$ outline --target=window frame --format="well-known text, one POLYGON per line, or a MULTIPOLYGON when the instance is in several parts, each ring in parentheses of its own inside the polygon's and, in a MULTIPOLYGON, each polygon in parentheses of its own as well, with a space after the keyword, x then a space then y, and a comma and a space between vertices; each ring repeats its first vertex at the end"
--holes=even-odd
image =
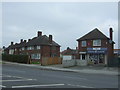
POLYGON ((93 40, 93 46, 101 46, 101 40, 99 39, 95 39, 97 40, 93 40), (100 41, 99 43, 98 45, 98 41, 100 41))
POLYGON ((86 47, 87 45, 87 41, 85 40, 83 41, 81 41, 81 45, 82 47, 86 47))
POLYGON ((41 54, 39 53, 33 53, 35 54, 31 54, 31 59, 41 59, 41 54))

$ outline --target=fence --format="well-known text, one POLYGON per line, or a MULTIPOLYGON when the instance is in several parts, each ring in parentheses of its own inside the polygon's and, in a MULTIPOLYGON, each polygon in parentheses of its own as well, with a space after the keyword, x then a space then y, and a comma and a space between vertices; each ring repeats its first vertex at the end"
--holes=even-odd
POLYGON ((51 65, 58 64, 62 64, 62 59, 59 57, 43 57, 42 60, 41 65, 51 65))

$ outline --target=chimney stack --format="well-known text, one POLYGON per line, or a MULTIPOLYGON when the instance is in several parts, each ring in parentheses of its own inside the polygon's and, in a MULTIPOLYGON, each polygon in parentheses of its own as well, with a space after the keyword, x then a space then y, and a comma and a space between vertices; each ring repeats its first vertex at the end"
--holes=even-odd
POLYGON ((29 42, 31 39, 28 39, 29 42))
POLYGON ((26 43, 26 40, 23 41, 26 43))
POLYGON ((38 37, 41 36, 42 36, 42 32, 40 31, 38 31, 38 37))
POLYGON ((21 44, 23 41, 23 39, 21 39, 21 44))
POLYGON ((113 29, 111 27, 109 30, 110 36, 110 40, 113 40, 113 29))
POLYGON ((11 42, 11 45, 13 45, 13 42, 11 42))
POLYGON ((49 35, 49 42, 52 43, 52 35, 49 35))

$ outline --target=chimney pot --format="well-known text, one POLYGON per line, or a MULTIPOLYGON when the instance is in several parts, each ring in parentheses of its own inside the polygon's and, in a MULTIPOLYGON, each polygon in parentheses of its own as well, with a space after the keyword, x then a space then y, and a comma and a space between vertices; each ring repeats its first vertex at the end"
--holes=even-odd
POLYGON ((49 42, 52 43, 52 35, 49 35, 49 42))
POLYGON ((31 39, 28 39, 29 42, 31 39))
POLYGON ((41 36, 42 36, 42 32, 40 31, 38 31, 38 37, 41 36))
POLYGON ((26 43, 26 40, 23 41, 26 43))

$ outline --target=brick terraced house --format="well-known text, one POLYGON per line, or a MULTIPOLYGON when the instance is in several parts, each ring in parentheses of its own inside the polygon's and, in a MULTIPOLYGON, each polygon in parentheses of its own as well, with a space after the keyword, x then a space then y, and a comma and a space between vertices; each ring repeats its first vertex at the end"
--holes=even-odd
POLYGON ((77 58, 81 60, 87 60, 88 63, 91 62, 95 64, 103 64, 107 65, 110 59, 111 60, 114 56, 113 51, 114 47, 114 43, 115 44, 112 39, 113 36, 112 35, 113 30, 111 27, 109 30, 110 34, 110 38, 106 36, 100 31, 96 28, 95 29, 88 33, 82 37, 78 39, 77 38, 78 44, 78 56, 77 58))
POLYGON ((60 45, 58 44, 54 41, 53 42, 53 38, 52 35, 49 35, 49 37, 45 35, 42 35, 42 32, 38 31, 37 35, 38 36, 31 39, 28 39, 28 41, 21 39, 20 43, 13 44, 13 42, 11 42, 11 45, 7 46, 9 47, 5 49, 5 53, 8 54, 18 54, 16 55, 22 54, 26 54, 30 56, 31 58, 31 60, 36 61, 40 61, 41 63, 42 58, 45 57, 60 57, 60 45))

